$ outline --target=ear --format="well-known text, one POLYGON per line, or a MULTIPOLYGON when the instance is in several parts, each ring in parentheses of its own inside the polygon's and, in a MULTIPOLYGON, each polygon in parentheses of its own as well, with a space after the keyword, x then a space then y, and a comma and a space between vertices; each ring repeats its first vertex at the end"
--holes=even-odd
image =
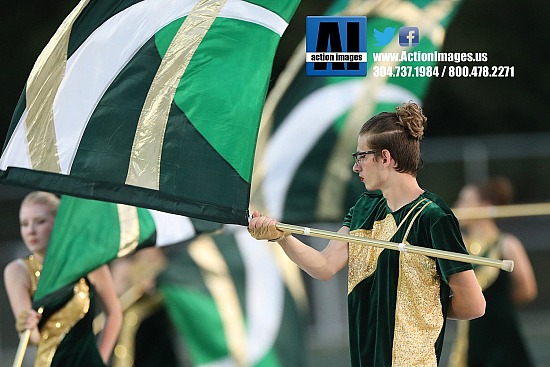
POLYGON ((392 157, 391 158, 391 154, 388 149, 383 149, 380 153, 382 161, 383 164, 387 164, 391 163, 392 157))

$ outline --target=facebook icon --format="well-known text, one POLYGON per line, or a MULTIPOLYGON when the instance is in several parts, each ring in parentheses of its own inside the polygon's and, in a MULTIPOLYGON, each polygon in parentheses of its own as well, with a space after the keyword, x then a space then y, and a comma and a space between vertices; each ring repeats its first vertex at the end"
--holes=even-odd
POLYGON ((414 46, 418 45, 420 36, 419 35, 419 31, 418 27, 401 27, 399 30, 399 43, 401 46, 408 47, 414 46))

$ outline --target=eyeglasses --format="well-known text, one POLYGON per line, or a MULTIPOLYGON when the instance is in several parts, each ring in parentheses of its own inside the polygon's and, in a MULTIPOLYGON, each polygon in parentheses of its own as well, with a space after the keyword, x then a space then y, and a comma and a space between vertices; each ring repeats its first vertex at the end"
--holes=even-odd
POLYGON ((353 157, 356 164, 359 165, 362 160, 365 156, 369 154, 374 154, 378 152, 375 150, 370 150, 368 151, 359 151, 357 152, 352 154, 353 157))

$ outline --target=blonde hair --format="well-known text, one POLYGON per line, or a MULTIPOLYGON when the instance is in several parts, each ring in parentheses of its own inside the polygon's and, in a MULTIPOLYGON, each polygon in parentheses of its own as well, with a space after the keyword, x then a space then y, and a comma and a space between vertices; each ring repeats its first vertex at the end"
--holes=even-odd
POLYGON ((369 119, 362 127, 359 134, 367 136, 367 141, 370 148, 379 152, 385 149, 389 150, 396 163, 396 171, 411 174, 415 176, 417 171, 422 167, 422 161, 420 151, 420 141, 423 137, 427 124, 427 118, 423 113, 422 109, 415 103, 411 101, 395 108, 395 112, 382 112, 369 119))
POLYGON ((42 191, 35 191, 26 195, 22 201, 21 206, 28 204, 42 204, 48 207, 52 215, 56 215, 60 200, 57 196, 51 193, 42 191))

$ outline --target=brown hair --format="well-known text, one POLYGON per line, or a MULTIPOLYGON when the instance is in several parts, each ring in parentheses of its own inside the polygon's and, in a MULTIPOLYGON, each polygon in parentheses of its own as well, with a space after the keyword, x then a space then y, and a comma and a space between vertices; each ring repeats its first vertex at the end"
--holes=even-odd
POLYGON ((512 203, 514 194, 514 190, 512 184, 508 178, 500 176, 496 176, 491 178, 483 183, 476 185, 479 195, 480 199, 489 203, 492 205, 508 205, 512 203))
POLYGON ((56 215, 60 200, 57 196, 53 194, 48 192, 39 191, 35 191, 26 195, 22 201, 21 206, 25 204, 42 204, 48 207, 52 215, 56 215))
POLYGON ((366 135, 368 144, 371 149, 378 151, 385 149, 389 150, 396 163, 396 171, 411 174, 415 176, 417 171, 422 167, 422 161, 420 151, 420 143, 427 125, 427 119, 422 110, 416 103, 411 101, 395 108, 395 112, 383 112, 369 119, 362 127, 360 131, 360 135, 366 135))

